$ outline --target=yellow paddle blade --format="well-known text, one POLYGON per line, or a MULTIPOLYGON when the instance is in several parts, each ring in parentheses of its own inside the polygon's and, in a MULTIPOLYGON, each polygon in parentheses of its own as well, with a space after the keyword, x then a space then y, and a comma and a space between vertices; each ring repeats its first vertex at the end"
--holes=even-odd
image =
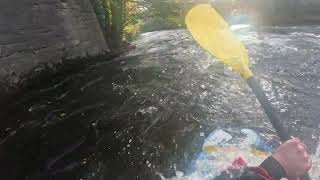
POLYGON ((232 32, 229 28, 229 26, 221 16, 210 5, 206 4, 200 4, 191 9, 188 13, 185 20, 188 28, 194 38, 202 47, 208 51, 213 55, 226 64, 230 66, 235 70, 239 72, 243 78, 247 79, 253 75, 251 71, 248 66, 248 56, 247 51, 243 45, 232 32))

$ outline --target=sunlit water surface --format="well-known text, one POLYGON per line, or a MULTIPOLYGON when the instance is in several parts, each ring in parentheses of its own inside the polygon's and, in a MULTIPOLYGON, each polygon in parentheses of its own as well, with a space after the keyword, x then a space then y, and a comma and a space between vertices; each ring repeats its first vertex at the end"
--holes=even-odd
MULTIPOLYGON (((186 30, 171 30, 143 34, 136 42, 137 48, 119 58, 94 63, 80 71, 54 77, 14 99, 2 110, 1 119, 0 139, 1 179, 88 179, 93 180, 112 179, 116 180, 129 179, 141 179, 182 178, 196 155, 201 151, 204 140, 209 133, 216 129, 249 128, 258 132, 268 141, 273 142, 277 141, 275 133, 254 96, 243 80, 199 47, 186 30)), ((247 27, 234 27, 238 36, 246 45, 249 52, 251 66, 273 105, 278 111, 282 120, 291 133, 303 139, 311 152, 316 153, 319 134, 320 96, 320 26, 284 27, 266 27, 257 29, 247 25, 247 27)))

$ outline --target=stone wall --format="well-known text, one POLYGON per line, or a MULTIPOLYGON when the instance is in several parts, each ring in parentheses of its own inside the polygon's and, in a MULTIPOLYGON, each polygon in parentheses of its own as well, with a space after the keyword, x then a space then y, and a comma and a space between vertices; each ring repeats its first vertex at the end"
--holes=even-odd
POLYGON ((104 53, 109 51, 102 32, 92 7, 90 0, 1 0, 0 3, 0 101, 10 93, 25 85, 29 75, 33 72, 41 71, 46 67, 53 67, 55 64, 62 63, 63 59, 74 59, 78 57, 93 56, 104 53))

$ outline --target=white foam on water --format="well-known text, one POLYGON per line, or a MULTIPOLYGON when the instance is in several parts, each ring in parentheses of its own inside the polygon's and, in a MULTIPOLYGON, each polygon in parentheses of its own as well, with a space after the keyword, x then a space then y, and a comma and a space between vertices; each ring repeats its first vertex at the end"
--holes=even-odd
POLYGON ((316 154, 315 155, 319 157, 320 157, 320 143, 319 141, 318 146, 316 152, 316 154))
POLYGON ((231 25, 230 28, 232 31, 236 31, 244 29, 252 28, 252 25, 248 24, 238 24, 236 25, 231 25))
POLYGON ((315 179, 320 179, 320 141, 319 139, 318 146, 316 152, 314 156, 312 156, 312 162, 313 164, 311 169, 310 172, 311 177, 315 179))

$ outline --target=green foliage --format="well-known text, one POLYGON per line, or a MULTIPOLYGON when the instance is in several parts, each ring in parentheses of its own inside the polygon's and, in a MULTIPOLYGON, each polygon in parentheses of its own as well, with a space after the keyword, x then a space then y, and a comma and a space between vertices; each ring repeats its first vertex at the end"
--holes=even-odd
POLYGON ((172 29, 177 28, 177 24, 171 20, 165 19, 161 17, 156 17, 158 16, 154 17, 145 21, 141 26, 140 29, 141 32, 147 32, 159 30, 168 29, 172 29))
POLYGON ((143 23, 141 27, 141 32, 145 32, 152 31, 167 29, 172 29, 184 27, 184 18, 188 8, 191 7, 190 3, 186 0, 165 0, 161 1, 157 0, 150 0, 149 3, 150 3, 150 7, 147 11, 148 17, 143 19, 143 23))
POLYGON ((135 40, 140 33, 141 31, 142 22, 143 21, 139 20, 135 23, 126 25, 124 29, 124 36, 126 40, 131 41, 135 40))
POLYGON ((129 40, 133 40, 139 33, 167 29, 171 29, 184 27, 184 17, 187 11, 187 9, 191 7, 193 0, 91 0, 97 15, 99 21, 101 26, 104 30, 106 37, 110 45, 116 48, 120 46, 122 40, 126 39, 129 40))

